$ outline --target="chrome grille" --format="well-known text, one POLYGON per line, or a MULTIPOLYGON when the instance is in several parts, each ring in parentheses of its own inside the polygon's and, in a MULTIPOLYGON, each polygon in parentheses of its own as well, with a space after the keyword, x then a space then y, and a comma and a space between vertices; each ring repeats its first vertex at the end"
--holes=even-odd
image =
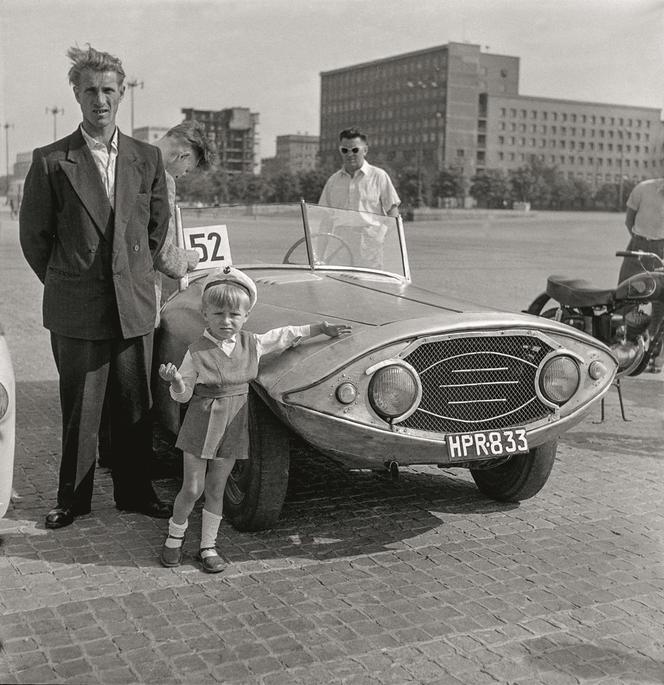
POLYGON ((538 366, 552 348, 540 339, 527 335, 493 335, 469 337, 451 337, 423 343, 404 358, 418 371, 422 385, 422 400, 417 410, 399 425, 405 427, 432 432, 463 432, 494 429, 527 424, 544 418, 553 411, 538 399, 535 389, 535 379, 538 366))

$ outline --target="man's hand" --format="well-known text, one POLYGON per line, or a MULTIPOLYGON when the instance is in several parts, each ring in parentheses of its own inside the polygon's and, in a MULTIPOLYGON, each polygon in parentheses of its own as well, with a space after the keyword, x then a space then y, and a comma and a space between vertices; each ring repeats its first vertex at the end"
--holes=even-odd
POLYGON ((193 271, 199 262, 200 260, 200 253, 196 250, 186 250, 187 266, 187 271, 193 271))

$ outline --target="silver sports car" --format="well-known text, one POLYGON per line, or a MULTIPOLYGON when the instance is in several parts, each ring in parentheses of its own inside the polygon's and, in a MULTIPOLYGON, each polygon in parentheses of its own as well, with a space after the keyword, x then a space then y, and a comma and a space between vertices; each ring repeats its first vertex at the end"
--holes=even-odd
MULTIPOLYGON (((182 209, 182 235, 186 246, 200 249, 203 267, 232 263, 253 278, 258 288, 258 302, 245 328, 260 334, 273 327, 312 323, 324 320, 351 322, 352 334, 334 340, 314 338, 276 357, 262 359, 259 376, 250 391, 250 460, 237 464, 227 486, 225 512, 237 529, 254 530, 270 527, 278 518, 286 493, 289 465, 289 433, 296 433, 322 453, 354 467, 398 469, 398 465, 431 464, 446 468, 468 468, 481 492, 496 500, 519 501, 533 496, 544 486, 555 461, 557 436, 577 424, 609 388, 616 373, 616 362, 607 348, 592 337, 565 325, 531 315, 494 311, 412 285, 401 219, 302 204, 298 205, 182 209)), ((205 325, 200 310, 202 280, 208 271, 204 267, 189 278, 162 308, 154 363, 181 361, 188 345, 200 335, 205 325)), ((182 408, 170 399, 165 382, 154 388, 159 422, 174 434, 179 428, 182 408)))

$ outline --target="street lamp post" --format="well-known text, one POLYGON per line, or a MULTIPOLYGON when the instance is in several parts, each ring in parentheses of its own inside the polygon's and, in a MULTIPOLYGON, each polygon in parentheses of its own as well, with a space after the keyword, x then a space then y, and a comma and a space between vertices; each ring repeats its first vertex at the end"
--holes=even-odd
POLYGON ((144 82, 136 80, 138 79, 128 80, 126 85, 130 90, 130 101, 131 123, 131 134, 133 137, 134 127, 134 88, 139 87, 143 90, 144 82))
POLYGON ((57 139, 57 114, 64 114, 64 109, 55 106, 51 108, 46 108, 46 114, 50 113, 53 117, 53 140, 56 141, 57 139))
POLYGON ((13 124, 6 123, 4 124, 5 134, 5 142, 6 179, 6 194, 10 193, 9 192, 10 175, 9 172, 9 142, 8 144, 9 137, 9 133, 8 135, 9 128, 13 128, 13 124))

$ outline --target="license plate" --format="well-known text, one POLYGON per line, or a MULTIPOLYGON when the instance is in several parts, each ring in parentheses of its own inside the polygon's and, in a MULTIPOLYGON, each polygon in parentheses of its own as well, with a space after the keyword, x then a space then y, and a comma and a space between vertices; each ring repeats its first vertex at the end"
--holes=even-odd
POLYGON ((528 452, 528 447, 526 430, 522 428, 513 428, 498 430, 451 434, 446 435, 446 442, 450 459, 455 460, 463 460, 477 458, 491 458, 528 452))

